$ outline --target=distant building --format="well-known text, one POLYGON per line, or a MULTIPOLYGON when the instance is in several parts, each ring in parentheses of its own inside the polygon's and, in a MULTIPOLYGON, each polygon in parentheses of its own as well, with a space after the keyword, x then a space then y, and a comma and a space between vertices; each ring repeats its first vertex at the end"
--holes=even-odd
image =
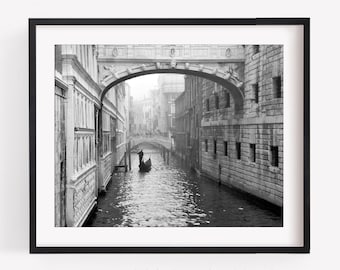
POLYGON ((129 136, 133 136, 134 135, 136 131, 136 127, 134 111, 133 112, 134 104, 134 100, 132 96, 130 94, 129 99, 129 136))
POLYGON ((184 90, 184 76, 176 74, 163 74, 159 76, 158 84, 159 90, 160 117, 159 120, 159 129, 162 134, 170 137, 175 126, 175 100, 184 90))
POLYGON ((132 134, 135 135, 160 134, 159 124, 160 120, 161 109, 160 102, 160 93, 159 89, 152 89, 145 95, 143 99, 138 100, 134 100, 132 105, 130 109, 131 118, 134 121, 132 134))
POLYGON ((160 95, 160 89, 157 89, 157 88, 150 91, 150 95, 152 100, 152 119, 153 131, 155 134, 159 134, 161 132, 160 129, 160 120, 161 114, 160 95))
POLYGON ((191 167, 200 170, 201 166, 200 133, 202 114, 202 89, 205 79, 195 76, 186 75, 185 78, 185 91, 179 95, 175 101, 176 114, 175 115, 175 130, 174 136, 175 148, 176 152, 181 158, 186 159, 191 167))
POLYGON ((145 135, 150 134, 154 132, 153 119, 153 114, 154 112, 152 99, 148 97, 146 97, 141 100, 135 100, 131 109, 133 115, 134 123, 134 135, 145 135))

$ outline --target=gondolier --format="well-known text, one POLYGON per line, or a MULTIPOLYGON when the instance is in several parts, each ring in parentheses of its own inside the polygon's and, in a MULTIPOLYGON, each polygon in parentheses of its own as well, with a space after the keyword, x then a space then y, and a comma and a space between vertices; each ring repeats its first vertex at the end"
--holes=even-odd
POLYGON ((142 149, 137 153, 139 157, 139 166, 140 166, 143 160, 143 156, 144 154, 142 149))
POLYGON ((144 154, 142 149, 137 153, 139 157, 139 168, 141 172, 149 172, 151 169, 151 161, 150 157, 145 163, 143 160, 143 158, 144 154))

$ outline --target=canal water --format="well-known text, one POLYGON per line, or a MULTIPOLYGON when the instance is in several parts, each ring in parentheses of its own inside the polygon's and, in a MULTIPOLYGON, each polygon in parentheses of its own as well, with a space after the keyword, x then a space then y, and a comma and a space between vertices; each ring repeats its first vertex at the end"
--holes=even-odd
POLYGON ((281 214, 270 207, 255 199, 230 189, 224 186, 220 186, 214 181, 198 176, 184 166, 179 158, 171 156, 169 165, 166 164, 157 149, 143 149, 145 161, 150 157, 152 161, 152 168, 150 172, 144 173, 139 172, 138 163, 138 157, 136 153, 132 154, 132 170, 127 173, 123 172, 115 173, 110 184, 108 185, 106 193, 99 196, 97 210, 90 218, 85 226, 109 227, 114 226, 140 226, 144 227, 167 226, 209 226, 218 227, 223 226, 227 227, 274 226, 282 226, 281 214))

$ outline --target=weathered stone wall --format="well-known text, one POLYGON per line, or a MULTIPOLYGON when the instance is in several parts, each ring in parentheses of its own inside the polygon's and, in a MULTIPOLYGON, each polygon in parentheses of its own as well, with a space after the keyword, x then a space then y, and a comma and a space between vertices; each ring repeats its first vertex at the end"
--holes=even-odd
POLYGON ((95 172, 96 168, 94 164, 93 167, 86 171, 79 179, 74 186, 74 226, 79 226, 83 224, 87 217, 89 213, 95 204, 96 197, 95 192, 95 172))
POLYGON ((102 182, 100 188, 101 190, 105 190, 106 187, 111 178, 113 166, 112 157, 112 153, 110 152, 108 153, 106 153, 101 159, 101 166, 102 178, 102 182))
POLYGON ((200 131, 202 112, 202 102, 200 85, 208 81, 196 76, 187 76, 185 78, 185 91, 175 100, 176 112, 176 122, 175 145, 176 153, 182 158, 188 160, 191 167, 198 169, 201 167, 200 162, 201 161, 200 154, 200 131))
POLYGON ((203 137, 208 140, 208 152, 205 151, 205 141, 202 142, 202 172, 223 183, 235 187, 281 206, 283 195, 282 189, 283 171, 283 154, 282 149, 283 145, 282 134, 274 134, 274 129, 279 133, 283 128, 283 124, 263 124, 253 125, 232 125, 217 127, 207 127, 203 128, 203 137), (270 162, 270 145, 279 145, 279 167, 272 166, 270 162), (255 144, 256 148, 256 157, 255 162, 251 159, 250 148, 250 144, 255 144), (241 158, 237 159, 236 142, 241 142, 241 158), (216 140, 217 146, 216 155, 214 152, 214 140, 216 140), (224 143, 228 144, 227 155, 225 154, 224 143))
MULTIPOLYGON (((55 187, 54 194, 55 192, 55 226, 61 227, 66 225, 66 208, 65 204, 66 196, 66 136, 65 113, 65 99, 64 94, 65 90, 55 85, 55 122, 54 126, 55 146, 54 148, 55 152, 55 177, 54 181, 55 187)), ((67 85, 65 88, 67 89, 67 85)))
POLYGON ((119 85, 101 101, 102 88, 98 85, 98 71, 96 47, 91 45, 61 45, 55 47, 56 69, 56 83, 62 80, 65 85, 65 96, 66 134, 60 135, 62 119, 60 111, 56 103, 55 125, 57 134, 56 138, 55 189, 55 208, 56 226, 81 226, 96 203, 98 189, 103 189, 111 178, 112 172, 116 159, 115 155, 116 151, 112 147, 115 135, 119 133, 118 159, 121 159, 122 151, 125 147, 126 133, 125 120, 127 116, 127 110, 124 105, 126 96, 124 85, 119 85), (118 128, 117 133, 112 129, 112 119, 119 119, 122 123, 118 128), (61 161, 60 154, 62 154, 61 146, 66 145, 66 162, 61 161), (95 106, 103 109, 103 122, 100 123, 99 114, 95 111, 95 106), (66 164, 66 185, 62 182, 65 169, 61 165, 66 164), (102 126, 103 134, 99 133, 102 126), (62 216, 65 211, 66 218, 62 216))
POLYGON ((207 81, 202 85, 203 114, 201 147, 202 159, 202 173, 222 183, 245 191, 279 206, 283 205, 283 69, 283 46, 272 46, 260 45, 258 49, 254 46, 246 46, 245 78, 244 91, 245 95, 242 114, 235 112, 233 101, 231 96, 230 105, 227 109, 226 93, 229 91, 220 87, 214 83, 207 81), (240 143, 240 154, 238 154, 236 143, 240 143), (218 96, 218 101, 216 104, 216 96, 218 96))

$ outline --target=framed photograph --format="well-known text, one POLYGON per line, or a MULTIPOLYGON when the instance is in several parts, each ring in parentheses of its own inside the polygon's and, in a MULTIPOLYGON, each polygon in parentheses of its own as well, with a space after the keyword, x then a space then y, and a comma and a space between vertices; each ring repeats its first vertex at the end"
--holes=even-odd
POLYGON ((309 75, 310 31, 308 18, 256 18, 250 19, 29 19, 30 163, 30 253, 309 253, 310 246, 309 131, 309 75))

